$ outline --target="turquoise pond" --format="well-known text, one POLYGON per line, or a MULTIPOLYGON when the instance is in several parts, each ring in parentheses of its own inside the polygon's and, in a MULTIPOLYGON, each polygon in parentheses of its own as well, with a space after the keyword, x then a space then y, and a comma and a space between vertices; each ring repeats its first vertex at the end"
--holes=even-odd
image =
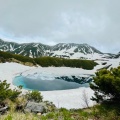
POLYGON ((24 89, 32 90, 47 91, 60 90, 75 89, 81 87, 89 87, 89 83, 80 84, 75 82, 70 82, 60 79, 49 80, 33 79, 28 78, 21 76, 17 76, 13 79, 13 83, 15 86, 19 86, 22 85, 24 89))

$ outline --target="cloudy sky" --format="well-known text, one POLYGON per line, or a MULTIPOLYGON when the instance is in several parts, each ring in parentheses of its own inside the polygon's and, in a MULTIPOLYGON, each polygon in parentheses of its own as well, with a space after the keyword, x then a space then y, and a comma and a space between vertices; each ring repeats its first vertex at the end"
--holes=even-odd
POLYGON ((103 52, 108 52, 117 53, 120 49, 120 0, 0 0, 0 38, 11 41, 20 42, 38 42, 46 44, 53 45, 59 43, 80 43, 78 44, 86 43, 95 47, 103 52))

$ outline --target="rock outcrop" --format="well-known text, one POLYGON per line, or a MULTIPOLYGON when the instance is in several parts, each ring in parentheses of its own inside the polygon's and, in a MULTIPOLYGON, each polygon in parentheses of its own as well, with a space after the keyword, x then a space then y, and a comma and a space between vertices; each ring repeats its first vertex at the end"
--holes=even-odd
POLYGON ((28 102, 24 110, 25 112, 29 112, 40 113, 45 113, 46 111, 46 109, 44 105, 40 103, 32 102, 28 102))

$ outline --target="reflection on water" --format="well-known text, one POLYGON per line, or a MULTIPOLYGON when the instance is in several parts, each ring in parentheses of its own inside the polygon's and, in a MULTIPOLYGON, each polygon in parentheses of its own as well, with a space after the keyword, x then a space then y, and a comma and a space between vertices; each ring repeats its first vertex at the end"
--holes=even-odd
POLYGON ((29 89, 42 91, 46 91, 59 90, 73 89, 78 88, 83 86, 85 87, 89 87, 89 84, 87 83, 83 84, 79 84, 74 82, 69 82, 59 79, 49 80, 33 79, 27 78, 22 76, 18 76, 14 78, 13 83, 14 85, 18 86, 22 85, 24 89, 29 89))

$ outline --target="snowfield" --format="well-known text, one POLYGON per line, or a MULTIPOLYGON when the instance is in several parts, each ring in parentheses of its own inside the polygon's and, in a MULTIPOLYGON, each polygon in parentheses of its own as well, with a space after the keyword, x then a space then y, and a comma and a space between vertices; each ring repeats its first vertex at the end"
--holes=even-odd
MULTIPOLYGON (((37 72, 39 74, 45 74, 49 75, 49 74, 54 76, 57 75, 76 75, 91 74, 95 74, 96 70, 101 68, 107 65, 113 64, 110 66, 115 67, 119 66, 120 59, 109 59, 111 60, 101 61, 102 60, 95 61, 99 63, 93 70, 84 70, 80 68, 76 68, 62 67, 33 67, 25 66, 20 64, 14 63, 0 63, 0 80, 7 80, 7 82, 11 84, 11 88, 13 88, 17 87, 12 84, 12 80, 13 80, 15 76, 17 76, 21 74, 24 76, 31 76, 37 72), (107 64, 106 65, 102 65, 103 62, 107 62, 107 64)), ((41 92, 44 98, 44 100, 47 100, 52 102, 57 106, 55 107, 61 108, 59 107, 64 107, 68 109, 75 108, 81 108, 86 107, 83 100, 83 95, 84 91, 88 96, 89 100, 89 106, 90 106, 94 105, 93 101, 90 100, 91 96, 93 96, 94 92, 89 88, 81 87, 80 88, 68 90, 49 91, 43 91, 41 92)), ((24 93, 27 90, 23 90, 24 93)))

